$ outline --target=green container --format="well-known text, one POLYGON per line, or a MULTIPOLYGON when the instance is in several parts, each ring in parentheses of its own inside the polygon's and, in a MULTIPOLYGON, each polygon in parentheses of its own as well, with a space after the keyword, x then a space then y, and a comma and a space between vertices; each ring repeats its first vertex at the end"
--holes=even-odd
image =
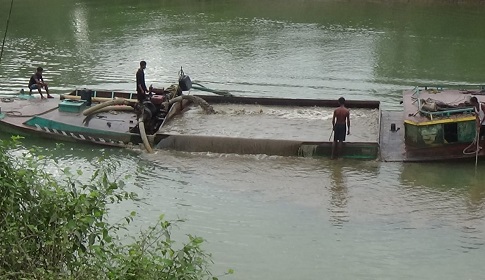
POLYGON ((59 105, 59 111, 62 112, 66 112, 79 113, 83 111, 86 107, 85 101, 71 100, 63 100, 59 105))

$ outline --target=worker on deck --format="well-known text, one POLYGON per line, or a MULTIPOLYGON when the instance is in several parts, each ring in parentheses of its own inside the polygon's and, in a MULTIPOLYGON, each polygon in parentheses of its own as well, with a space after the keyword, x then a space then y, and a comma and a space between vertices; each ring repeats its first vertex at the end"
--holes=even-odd
POLYGON ((146 65, 147 65, 146 61, 140 61, 140 67, 136 73, 136 82, 137 98, 140 103, 142 103, 146 98, 149 91, 145 83, 145 80, 144 69, 146 69, 146 65))
POLYGON ((48 87, 47 83, 44 82, 42 74, 43 72, 43 68, 39 66, 36 70, 36 74, 35 72, 31 77, 29 81, 28 88, 29 86, 29 94, 32 95, 32 90, 37 89, 40 95, 41 95, 41 99, 44 99, 44 97, 41 89, 44 88, 46 92, 47 96, 47 98, 54 98, 49 93, 48 87))
POLYGON ((331 158, 333 159, 337 157, 341 154, 342 147, 344 142, 346 138, 346 134, 349 135, 350 133, 350 110, 345 107, 345 98, 341 96, 338 100, 339 106, 338 108, 334 110, 332 121, 332 125, 334 134, 334 138, 332 146, 332 153, 331 158))

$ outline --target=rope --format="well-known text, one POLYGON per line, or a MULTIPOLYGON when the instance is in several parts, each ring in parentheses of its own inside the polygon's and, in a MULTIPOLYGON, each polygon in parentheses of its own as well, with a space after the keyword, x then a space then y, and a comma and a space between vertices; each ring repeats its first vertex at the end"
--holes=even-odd
POLYGON ((5 103, 9 103, 14 101, 14 98, 1 98, 1 101, 5 103))
POLYGON ((22 117, 26 118, 39 116, 37 114, 25 115, 21 114, 23 113, 19 111, 6 111, 4 112, 6 116, 11 117, 22 117))
POLYGON ((475 137, 472 143, 463 150, 463 154, 468 155, 470 155, 474 154, 478 155, 478 153, 481 148, 480 146, 479 148, 479 132, 477 128, 475 137), (476 143, 476 149, 472 151, 468 151, 468 149, 469 149, 475 145, 476 143))
POLYGON ((2 44, 0 55, 0 64, 3 55, 4 47, 6 39, 9 23, 12 11, 14 1, 12 0, 11 2, 9 14, 7 20, 5 32, 2 44))

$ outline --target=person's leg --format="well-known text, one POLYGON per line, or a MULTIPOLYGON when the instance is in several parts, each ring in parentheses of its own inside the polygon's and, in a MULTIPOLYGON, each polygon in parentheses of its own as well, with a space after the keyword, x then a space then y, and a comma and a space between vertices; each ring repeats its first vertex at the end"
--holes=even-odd
POLYGON ((37 83, 37 88, 40 95, 41 95, 41 99, 44 99, 44 97, 42 93, 42 89, 41 91, 42 87, 42 85, 38 84, 37 83))
POLYGON ((32 95, 32 90, 37 89, 37 85, 36 84, 32 84, 34 85, 29 86, 29 95, 32 95))
POLYGON ((342 140, 339 140, 337 144, 337 149, 336 156, 339 157, 341 156, 342 150, 342 140))
POLYGON ((335 158, 339 157, 339 143, 341 140, 342 135, 342 130, 341 125, 337 124, 334 127, 334 136, 333 151, 332 155, 334 159, 335 158))
POLYGON ((54 97, 49 94, 48 86, 46 83, 44 87, 45 89, 47 94, 47 98, 52 98, 54 97))
POLYGON ((145 101, 146 97, 146 94, 143 92, 138 90, 137 93, 137 99, 140 104, 144 103, 142 102, 145 101))

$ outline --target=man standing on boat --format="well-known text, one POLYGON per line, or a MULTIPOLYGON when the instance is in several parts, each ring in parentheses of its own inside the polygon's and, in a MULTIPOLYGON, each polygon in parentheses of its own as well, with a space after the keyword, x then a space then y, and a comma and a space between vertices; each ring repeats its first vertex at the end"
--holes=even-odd
POLYGON ((334 134, 334 138, 332 148, 332 160, 337 156, 339 156, 342 148, 343 142, 345 141, 346 135, 350 135, 350 113, 349 109, 345 107, 345 100, 342 96, 337 100, 340 106, 334 110, 332 121, 332 125, 334 134))
POLYGON ((32 95, 32 90, 37 89, 40 95, 41 95, 41 99, 44 99, 41 89, 44 88, 47 94, 47 98, 54 98, 49 93, 48 87, 47 83, 44 82, 42 74, 43 70, 43 68, 39 66, 36 70, 36 74, 35 72, 31 77, 29 81, 29 94, 32 95))
POLYGON ((137 98, 140 103, 144 101, 146 98, 148 92, 149 92, 146 86, 145 81, 144 69, 146 68, 146 61, 141 61, 140 63, 140 67, 136 73, 137 94, 137 98))
POLYGON ((485 134, 485 105, 482 103, 478 101, 477 97, 474 96, 470 98, 470 103, 475 107, 476 121, 477 123, 476 127, 478 134, 479 132, 479 137, 478 142, 485 134))

